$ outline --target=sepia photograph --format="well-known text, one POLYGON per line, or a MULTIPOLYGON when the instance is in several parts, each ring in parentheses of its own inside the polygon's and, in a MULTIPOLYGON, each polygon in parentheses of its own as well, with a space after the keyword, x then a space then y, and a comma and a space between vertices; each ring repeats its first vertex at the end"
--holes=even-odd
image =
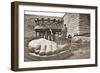
POLYGON ((65 60, 72 59, 70 60, 77 59, 85 59, 90 58, 90 26, 90 14, 71 13, 66 13, 68 12, 63 13, 55 12, 49 12, 41 11, 43 12, 37 11, 25 11, 24 14, 24 55, 24 61, 37 61, 54 60, 65 60))
POLYGON ((11 42, 12 40, 11 47, 11 69, 15 71, 35 70, 51 69, 66 68, 84 67, 88 67, 97 66, 97 7, 95 6, 72 5, 62 4, 56 4, 42 3, 22 2, 13 2, 11 5, 11 42))

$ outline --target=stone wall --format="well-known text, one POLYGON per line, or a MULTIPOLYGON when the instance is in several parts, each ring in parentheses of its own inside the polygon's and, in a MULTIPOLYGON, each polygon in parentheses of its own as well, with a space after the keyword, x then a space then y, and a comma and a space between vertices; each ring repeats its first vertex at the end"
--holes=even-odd
POLYGON ((89 14, 85 14, 73 13, 66 13, 63 18, 64 20, 64 25, 65 23, 68 29, 68 36, 70 33, 73 37, 74 34, 80 34, 78 35, 88 33, 89 35, 90 31, 90 15, 89 14))
POLYGON ((64 25, 65 23, 68 29, 68 36, 69 34, 73 35, 77 33, 79 33, 79 14, 73 13, 66 13, 63 18, 64 20, 64 25))

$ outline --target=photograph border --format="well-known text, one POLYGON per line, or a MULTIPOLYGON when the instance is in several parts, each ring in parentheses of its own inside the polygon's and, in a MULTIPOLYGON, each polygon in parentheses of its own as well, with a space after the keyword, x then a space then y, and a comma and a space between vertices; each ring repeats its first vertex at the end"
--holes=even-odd
POLYGON ((44 3, 40 3, 30 2, 26 2, 14 1, 16 2, 12 2, 11 5, 11 70, 16 71, 23 71, 34 70, 38 70, 53 69, 67 68, 71 68, 84 67, 88 67, 97 66, 97 6, 90 6, 80 5, 76 5, 62 4, 58 4, 44 3), (19 37, 18 39, 19 34, 18 31, 19 27, 18 29, 19 26, 18 21, 19 23, 18 18, 19 18, 18 13, 19 7, 18 6, 20 5, 30 5, 43 6, 58 7, 66 7, 71 8, 69 7, 74 8, 80 8, 91 9, 95 9, 95 39, 96 37, 95 42, 95 64, 91 64, 77 65, 73 65, 67 66, 69 65, 65 66, 67 65, 61 66, 57 66, 47 67, 43 67, 29 68, 19 68, 18 65, 19 64, 18 61, 19 57, 18 59, 18 48, 19 44, 18 46, 19 39, 18 41, 19 37))

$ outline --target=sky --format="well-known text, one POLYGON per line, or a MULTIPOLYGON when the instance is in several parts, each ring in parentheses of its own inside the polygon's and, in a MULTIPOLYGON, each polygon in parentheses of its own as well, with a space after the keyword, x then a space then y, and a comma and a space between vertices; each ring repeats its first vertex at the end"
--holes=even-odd
POLYGON ((40 11, 25 11, 25 14, 38 15, 48 16, 52 16, 63 17, 65 13, 61 12, 52 12, 40 11))

